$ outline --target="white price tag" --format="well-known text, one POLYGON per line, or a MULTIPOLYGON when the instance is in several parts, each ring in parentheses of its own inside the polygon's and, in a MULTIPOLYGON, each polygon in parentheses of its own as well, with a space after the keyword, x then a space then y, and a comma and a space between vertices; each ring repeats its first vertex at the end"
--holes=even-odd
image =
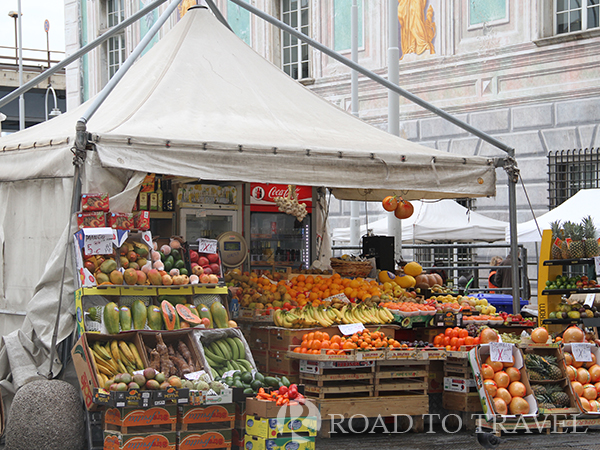
POLYGON ((507 343, 494 342, 490 344, 490 355, 491 361, 496 362, 509 362, 509 363, 514 361, 513 356, 513 344, 507 343))
POLYGON ((264 275, 261 275, 261 278, 267 279, 271 284, 276 284, 278 283, 274 281, 264 275))
POLYGON ((326 298, 322 301, 333 301, 334 299, 338 299, 342 301, 344 303, 350 303, 350 301, 347 296, 343 293, 340 293, 326 298))
POLYGON ((217 249, 218 241, 216 240, 200 238, 199 240, 198 238, 198 245, 199 247, 198 252, 201 253, 206 253, 213 254, 217 252, 217 249))
POLYGON ((361 323, 357 323, 355 324, 350 324, 338 325, 339 330, 345 335, 351 335, 357 332, 362 332, 365 328, 363 324, 361 323))
POLYGON ((85 237, 84 246, 84 253, 86 256, 95 255, 101 255, 112 254, 113 250, 113 235, 112 230, 108 232, 100 232, 97 234, 91 234, 86 233, 85 237))
POLYGON ((203 370, 185 374, 184 377, 189 380, 192 381, 204 380, 205 382, 208 377, 207 373, 203 370))
POLYGON ((233 375, 237 372, 241 372, 238 370, 232 370, 224 373, 221 378, 222 379, 229 377, 233 377, 233 375))
POLYGON ((591 345, 586 343, 572 343, 571 348, 573 357, 576 362, 591 362, 592 360, 591 349, 591 345))
POLYGON ((600 256, 596 256, 595 258, 594 256, 595 266, 595 272, 597 276, 600 275, 600 256))
POLYGON ((195 212, 196 217, 202 218, 200 217, 206 217, 207 215, 207 211, 205 210, 199 210, 195 212))
POLYGON ((590 307, 594 306, 595 294, 591 293, 586 295, 586 298, 584 304, 590 307))

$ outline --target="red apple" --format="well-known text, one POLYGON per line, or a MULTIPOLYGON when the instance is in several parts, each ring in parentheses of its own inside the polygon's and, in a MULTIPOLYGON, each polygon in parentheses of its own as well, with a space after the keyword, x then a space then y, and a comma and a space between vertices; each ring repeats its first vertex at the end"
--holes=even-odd
POLYGON ((198 262, 199 265, 204 266, 208 266, 209 262, 210 263, 208 259, 206 257, 202 256, 200 256, 197 262, 198 262))

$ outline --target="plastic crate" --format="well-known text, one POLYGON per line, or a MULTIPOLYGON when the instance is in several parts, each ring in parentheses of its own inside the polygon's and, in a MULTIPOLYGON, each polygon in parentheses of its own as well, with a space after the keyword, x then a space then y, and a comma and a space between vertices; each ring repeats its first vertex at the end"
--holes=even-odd
MULTIPOLYGON (((513 313, 513 299, 512 295, 501 294, 481 293, 480 293, 470 295, 477 298, 485 298, 488 302, 490 304, 496 307, 496 311, 500 312, 504 311, 510 314, 513 313)), ((521 298, 520 303, 521 309, 528 304, 528 301, 521 298)))

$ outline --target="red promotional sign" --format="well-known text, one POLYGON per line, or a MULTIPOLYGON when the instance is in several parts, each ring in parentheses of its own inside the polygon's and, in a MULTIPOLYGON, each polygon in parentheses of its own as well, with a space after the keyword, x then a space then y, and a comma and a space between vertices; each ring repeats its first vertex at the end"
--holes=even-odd
MULTIPOLYGON (((279 197, 287 196, 288 192, 288 185, 282 184, 256 183, 250 183, 250 201, 252 205, 275 206, 274 198, 279 197)), ((312 207, 312 187, 308 186, 296 186, 296 193, 299 203, 305 203, 307 207, 312 207)))

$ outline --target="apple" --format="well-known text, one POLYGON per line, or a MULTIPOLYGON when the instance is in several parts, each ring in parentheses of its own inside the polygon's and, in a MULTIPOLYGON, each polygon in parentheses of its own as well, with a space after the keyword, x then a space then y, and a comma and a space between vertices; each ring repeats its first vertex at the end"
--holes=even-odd
POLYGON ((206 257, 202 256, 200 257, 199 257, 198 261, 197 261, 199 265, 203 266, 207 266, 211 263, 210 262, 206 257))
POLYGON ((203 274, 204 273, 204 269, 199 265, 197 265, 192 267, 192 273, 195 275, 199 276, 203 274))

